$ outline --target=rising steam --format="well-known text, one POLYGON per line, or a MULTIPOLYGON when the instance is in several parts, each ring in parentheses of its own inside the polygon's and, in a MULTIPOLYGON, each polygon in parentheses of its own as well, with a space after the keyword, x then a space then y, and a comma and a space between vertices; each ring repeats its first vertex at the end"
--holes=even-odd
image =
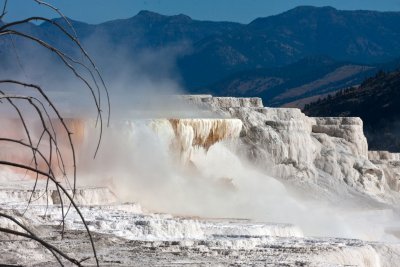
POLYGON ((84 118, 93 116, 81 99, 88 99, 76 90, 77 85, 58 65, 54 67, 54 58, 42 55, 34 48, 28 47, 19 57, 30 61, 20 63, 25 67, 17 72, 18 66, 9 71, 2 71, 0 75, 28 81, 37 81, 52 91, 51 96, 69 116, 86 119, 74 126, 79 151, 78 166, 81 184, 109 186, 122 201, 136 201, 150 211, 171 213, 178 215, 224 218, 244 218, 269 222, 292 223, 300 226, 306 235, 353 237, 374 240, 390 237, 385 233, 387 226, 396 221, 390 211, 371 211, 357 212, 335 207, 329 203, 302 200, 293 196, 279 180, 267 175, 250 164, 245 157, 238 152, 241 124, 240 120, 220 118, 172 100, 171 95, 182 93, 174 67, 175 59, 187 49, 187 44, 156 50, 138 51, 136 58, 126 58, 124 51, 129 47, 110 47, 106 37, 86 40, 90 51, 104 71, 110 89, 112 105, 112 123, 104 133, 101 149, 96 159, 92 160, 96 145, 93 127, 95 123, 84 118), (34 49, 35 59, 24 55, 33 53, 27 49, 34 49), (39 69, 52 70, 43 74, 39 69), (119 52, 110 55, 110 50, 119 52))
MULTIPOLYGON (((291 223, 300 226, 306 235, 319 236, 335 236, 378 240, 391 238, 385 232, 385 228, 394 221, 393 214, 388 211, 375 212, 371 211, 358 212, 337 208, 328 203, 302 200, 294 197, 279 181, 263 173, 252 166, 238 152, 241 123, 236 120, 225 120, 226 125, 221 126, 222 119, 173 119, 142 120, 137 119, 118 122, 107 131, 99 158, 94 161, 84 161, 80 169, 86 169, 85 175, 89 184, 98 183, 111 187, 122 200, 139 202, 147 209, 154 212, 164 212, 178 215, 220 218, 245 218, 263 222, 291 223), (177 129, 179 124, 183 125, 177 133, 177 129), (216 140, 210 141, 215 136, 220 136, 216 140)), ((90 146, 85 149, 91 150, 90 146)))

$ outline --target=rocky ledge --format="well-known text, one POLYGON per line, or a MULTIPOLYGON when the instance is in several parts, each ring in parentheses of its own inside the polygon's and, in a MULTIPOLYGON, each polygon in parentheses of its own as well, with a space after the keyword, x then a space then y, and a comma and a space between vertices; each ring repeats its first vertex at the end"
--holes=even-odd
POLYGON ((368 151, 368 145, 363 130, 363 123, 360 118, 352 117, 308 117, 298 109, 292 108, 276 108, 262 107, 259 98, 241 99, 241 103, 258 103, 252 106, 245 104, 237 107, 236 101, 231 101, 233 106, 229 107, 229 98, 220 106, 216 105, 217 101, 209 100, 210 96, 206 96, 207 101, 203 101, 201 96, 198 100, 193 100, 198 96, 192 96, 189 100, 193 103, 204 102, 210 102, 215 104, 207 107, 224 116, 240 119, 243 123, 240 140, 245 145, 241 148, 251 161, 270 174, 285 181, 290 180, 289 184, 298 187, 314 188, 317 194, 323 194, 327 192, 332 195, 356 195, 371 203, 398 206, 400 199, 399 187, 400 179, 400 159, 397 154, 393 154, 386 152, 368 151))

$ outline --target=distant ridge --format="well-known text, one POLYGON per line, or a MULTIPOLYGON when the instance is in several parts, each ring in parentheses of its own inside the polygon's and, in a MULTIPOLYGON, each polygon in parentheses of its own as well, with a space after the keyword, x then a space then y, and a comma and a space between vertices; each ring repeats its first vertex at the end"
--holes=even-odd
POLYGON ((257 96, 263 98, 264 105, 271 106, 278 106, 287 105, 290 107, 297 107, 301 108, 311 100, 305 101, 304 99, 319 95, 323 95, 353 85, 359 84, 366 78, 372 75, 378 71, 379 67, 371 65, 365 65, 348 62, 340 62, 326 56, 310 56, 292 64, 276 68, 262 68, 246 71, 236 73, 218 82, 200 89, 199 92, 204 93, 211 93, 220 95, 245 96, 257 96))
MULTIPOLYGON (((120 48, 124 48, 124 59, 134 62, 135 56, 144 50, 173 47, 184 43, 184 49, 177 54, 175 65, 177 74, 181 79, 182 86, 190 92, 195 92, 205 88, 216 90, 222 95, 229 92, 214 86, 242 72, 257 72, 269 69, 284 69, 288 66, 307 58, 323 55, 337 62, 346 62, 351 65, 361 66, 360 71, 350 83, 344 82, 343 85, 353 85, 369 74, 363 71, 363 67, 392 60, 400 55, 400 12, 354 11, 343 11, 330 7, 301 6, 277 15, 256 19, 248 24, 225 22, 199 21, 184 15, 165 16, 151 11, 141 11, 131 18, 114 20, 95 25, 72 21, 81 40, 95 40, 100 47, 105 42, 113 52, 118 52, 120 48)), ((61 34, 47 23, 39 25, 32 24, 22 30, 68 50, 68 44, 61 34)), ((257 96, 261 91, 264 100, 275 97, 292 87, 278 88, 268 92, 258 87, 251 87, 246 93, 257 96)), ((9 69, 13 62, 4 55, 10 54, 10 45, 3 41, 0 45, 0 67, 9 69)), ((310 90, 304 97, 340 89, 341 83, 322 90, 310 90)), ((270 100, 272 105, 282 105, 290 101, 297 101, 294 97, 283 100, 270 100)), ((18 40, 17 47, 24 47, 24 43, 18 40)), ((291 72, 297 72, 292 67, 291 72)))

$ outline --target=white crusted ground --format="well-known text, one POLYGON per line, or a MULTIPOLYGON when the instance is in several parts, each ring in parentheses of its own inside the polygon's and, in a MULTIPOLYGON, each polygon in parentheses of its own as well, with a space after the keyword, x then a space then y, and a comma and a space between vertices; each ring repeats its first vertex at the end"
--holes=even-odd
MULTIPOLYGON (((81 205, 81 210, 94 236, 99 257, 103 266, 368 266, 372 267, 395 266, 400 260, 400 244, 387 244, 348 239, 322 238, 303 237, 301 229, 291 225, 254 222, 249 220, 189 218, 145 212, 138 204, 130 203, 121 204, 107 188, 80 188, 78 192, 78 203, 81 196, 86 196, 85 205, 81 205)), ((83 225, 75 211, 71 210, 66 219, 66 232, 64 241, 59 239, 61 211, 57 201, 50 197, 56 193, 54 189, 49 192, 49 205, 41 198, 32 204, 21 221, 38 234, 77 258, 91 257, 91 251, 83 225)), ((0 242, 0 263, 19 264, 29 266, 55 266, 54 258, 35 242, 3 235, 0 242)), ((0 208, 5 212, 16 215, 20 214, 26 209, 26 200, 30 195, 30 187, 33 182, 17 180, 2 183, 0 191, 1 204, 0 208)), ((8 221, 0 220, 1 227, 19 229, 8 221)), ((44 183, 40 183, 38 192, 44 192, 44 183)), ((93 264, 93 260, 88 260, 87 264, 93 264)))

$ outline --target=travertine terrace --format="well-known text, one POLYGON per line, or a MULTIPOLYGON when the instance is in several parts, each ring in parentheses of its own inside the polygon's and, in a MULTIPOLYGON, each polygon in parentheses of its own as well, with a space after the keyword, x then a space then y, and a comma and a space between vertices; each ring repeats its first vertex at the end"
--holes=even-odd
MULTIPOLYGON (((241 155, 255 168, 275 178, 290 190, 295 190, 302 199, 326 201, 335 205, 346 205, 345 199, 354 199, 356 204, 362 203, 366 211, 374 211, 373 216, 389 212, 396 217, 399 201, 400 161, 398 156, 387 152, 368 152, 368 146, 362 128, 362 121, 357 118, 309 118, 297 109, 263 107, 261 100, 257 98, 225 98, 203 95, 199 96, 178 96, 184 101, 215 114, 215 118, 172 118, 147 120, 148 127, 168 141, 171 154, 176 151, 182 160, 180 164, 188 164, 198 149, 208 150, 218 143, 235 139, 235 144, 230 146, 231 151, 241 155)), ((395 221, 386 233, 393 238, 389 241, 371 241, 330 237, 313 237, 306 235, 301 227, 291 224, 251 220, 244 218, 206 218, 171 215, 152 210, 140 203, 123 203, 112 187, 80 187, 76 198, 93 233, 102 266, 356 266, 383 267, 396 266, 400 261, 399 223, 395 221)), ((53 188, 48 194, 44 194, 44 181, 41 181, 35 196, 38 200, 31 205, 22 221, 37 233, 79 258, 90 256, 89 244, 75 212, 71 211, 67 217, 65 241, 57 237, 60 218, 59 202, 53 188)), ((8 263, 35 266, 55 266, 54 258, 35 242, 3 235, 0 244, 0 258, 8 263)), ((24 211, 32 183, 25 176, 3 168, 1 175, 1 209, 17 216, 24 211)), ((231 176, 228 189, 231 195, 242 190, 231 176)), ((0 224, 14 227, 2 219, 0 224)), ((280 205, 279 201, 273 205, 280 205)))

